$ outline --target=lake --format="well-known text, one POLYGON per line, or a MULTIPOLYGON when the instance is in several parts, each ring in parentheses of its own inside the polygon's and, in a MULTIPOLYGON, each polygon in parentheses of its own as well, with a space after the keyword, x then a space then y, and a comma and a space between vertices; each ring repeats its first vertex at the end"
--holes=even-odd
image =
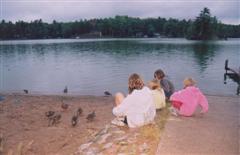
POLYGON ((240 39, 230 39, 226 41, 210 41, 206 42, 198 41, 191 41, 183 39, 153 38, 145 38, 143 39, 60 39, 38 40, 8 41, 0 41, 0 92, 23 92, 22 89, 28 89, 30 93, 53 94, 61 94, 65 86, 68 86, 69 94, 90 95, 94 95, 101 96, 105 90, 115 93, 119 91, 127 92, 127 83, 128 78, 131 73, 139 73, 143 78, 146 83, 153 78, 153 74, 155 70, 160 68, 164 70, 168 77, 174 84, 177 89, 181 89, 183 78, 191 76, 196 80, 198 86, 204 93, 216 95, 236 95, 237 84, 227 78, 227 84, 224 84, 224 65, 225 59, 229 59, 229 66, 235 68, 240 67, 240 39))

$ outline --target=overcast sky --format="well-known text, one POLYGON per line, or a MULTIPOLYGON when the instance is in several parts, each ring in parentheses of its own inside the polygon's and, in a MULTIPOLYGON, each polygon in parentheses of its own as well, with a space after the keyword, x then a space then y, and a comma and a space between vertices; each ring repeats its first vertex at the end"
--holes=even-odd
POLYGON ((4 19, 8 21, 15 21, 20 20, 29 21, 41 18, 43 21, 50 22, 54 19, 58 21, 72 21, 76 20, 85 19, 108 17, 113 17, 116 15, 126 15, 134 17, 139 17, 143 18, 148 17, 159 17, 185 19, 194 19, 204 7, 208 7, 210 10, 212 15, 217 17, 221 22, 229 24, 240 24, 240 0, 172 0, 0 0, 0 5, 1 19, 4 19))

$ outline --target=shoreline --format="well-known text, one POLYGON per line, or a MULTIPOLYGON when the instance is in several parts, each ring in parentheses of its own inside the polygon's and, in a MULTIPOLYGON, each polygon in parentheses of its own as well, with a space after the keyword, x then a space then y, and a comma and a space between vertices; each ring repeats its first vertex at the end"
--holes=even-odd
MULTIPOLYGON (((65 93, 48 93, 36 92, 32 92, 28 94, 23 93, 18 91, 19 92, 1 92, 0 90, 0 97, 1 95, 4 96, 19 95, 28 96, 37 97, 37 96, 56 97, 62 97, 60 96, 69 97, 84 97, 82 98, 91 97, 113 97, 114 95, 115 94, 109 95, 104 95, 104 91, 102 94, 103 95, 87 94, 71 93, 63 94, 65 93)), ((207 93, 202 93, 206 96, 211 96, 224 97, 228 97, 239 98, 240 96, 240 95, 232 94, 225 94, 217 93, 219 94, 207 93)))
POLYGON ((51 93, 35 92, 31 92, 27 94, 19 91, 5 92, 1 91, 3 92, 0 91, 0 95, 4 95, 8 96, 13 95, 18 95, 33 96, 62 96, 77 97, 109 97, 112 95, 107 96, 103 94, 105 93, 103 91, 102 95, 87 94, 71 93, 66 93, 66 94, 62 92, 60 93, 51 93))

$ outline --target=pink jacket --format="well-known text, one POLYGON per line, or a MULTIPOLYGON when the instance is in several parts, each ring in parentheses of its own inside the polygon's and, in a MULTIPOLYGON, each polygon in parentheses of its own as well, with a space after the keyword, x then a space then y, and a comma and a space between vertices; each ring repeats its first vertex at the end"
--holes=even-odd
POLYGON ((192 86, 186 88, 176 92, 170 97, 170 101, 179 101, 183 103, 181 107, 180 108, 179 114, 185 116, 191 116, 195 111, 198 105, 198 103, 201 107, 202 108, 201 113, 204 113, 208 111, 208 102, 206 98, 199 89, 199 88, 192 86))

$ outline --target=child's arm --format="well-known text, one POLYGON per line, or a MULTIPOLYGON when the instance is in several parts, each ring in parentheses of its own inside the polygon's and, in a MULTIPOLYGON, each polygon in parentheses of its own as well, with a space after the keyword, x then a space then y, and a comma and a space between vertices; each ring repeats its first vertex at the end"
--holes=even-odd
POLYGON ((112 111, 115 116, 119 116, 119 117, 127 115, 126 114, 126 109, 130 108, 128 107, 129 103, 130 102, 131 102, 129 98, 129 96, 127 96, 122 102, 121 104, 115 107, 114 107, 112 111))
POLYGON ((162 87, 164 90, 164 91, 169 92, 170 90, 170 86, 168 82, 168 80, 164 79, 163 79, 161 83, 162 87))
POLYGON ((125 112, 123 105, 121 104, 119 105, 115 107, 114 107, 112 111, 115 116, 124 116, 124 110, 125 112))
POLYGON ((206 98, 202 93, 203 92, 199 91, 199 103, 202 108, 201 112, 199 113, 205 113, 208 111, 209 105, 208 107, 208 102, 206 98))

